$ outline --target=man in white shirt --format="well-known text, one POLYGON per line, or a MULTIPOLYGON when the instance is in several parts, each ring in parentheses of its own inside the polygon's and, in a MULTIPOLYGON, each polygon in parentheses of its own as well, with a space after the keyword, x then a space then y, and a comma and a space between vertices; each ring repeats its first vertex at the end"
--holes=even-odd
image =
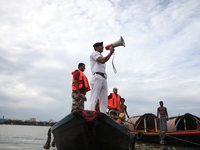
POLYGON ((114 53, 115 49, 112 47, 109 48, 110 52, 107 56, 103 57, 102 53, 104 48, 103 43, 104 42, 98 42, 93 45, 95 51, 93 52, 92 53, 90 57, 90 63, 92 75, 93 75, 90 83, 91 85, 91 92, 89 108, 91 110, 95 110, 95 107, 98 100, 99 100, 100 110, 100 112, 105 113, 106 113, 107 107, 107 98, 108 94, 107 81, 107 77, 105 69, 106 69, 106 64, 105 64, 110 58, 113 53, 114 53))

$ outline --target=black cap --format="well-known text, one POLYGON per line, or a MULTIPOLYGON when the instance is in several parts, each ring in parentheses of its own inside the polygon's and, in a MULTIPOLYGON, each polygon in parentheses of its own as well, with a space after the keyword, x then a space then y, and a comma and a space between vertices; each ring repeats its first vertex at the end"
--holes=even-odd
POLYGON ((94 49, 99 46, 102 46, 103 44, 103 42, 98 42, 93 45, 94 49))

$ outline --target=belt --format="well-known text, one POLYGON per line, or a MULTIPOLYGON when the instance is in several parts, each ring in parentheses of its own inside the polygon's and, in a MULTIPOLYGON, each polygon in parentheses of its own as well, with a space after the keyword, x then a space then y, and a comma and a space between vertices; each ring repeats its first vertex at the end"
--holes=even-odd
POLYGON ((96 72, 92 75, 97 74, 101 75, 103 78, 107 79, 107 78, 106 74, 100 72, 96 72))

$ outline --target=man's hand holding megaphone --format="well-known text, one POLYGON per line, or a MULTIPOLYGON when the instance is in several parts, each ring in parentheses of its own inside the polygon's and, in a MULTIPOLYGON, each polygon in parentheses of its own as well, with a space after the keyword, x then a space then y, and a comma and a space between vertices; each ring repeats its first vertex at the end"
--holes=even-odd
POLYGON ((115 50, 114 47, 110 46, 112 47, 109 47, 110 52, 111 56, 113 54, 115 50))

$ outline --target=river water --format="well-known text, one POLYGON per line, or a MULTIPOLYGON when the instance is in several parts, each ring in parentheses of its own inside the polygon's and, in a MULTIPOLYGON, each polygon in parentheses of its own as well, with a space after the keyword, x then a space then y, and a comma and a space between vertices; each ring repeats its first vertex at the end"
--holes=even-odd
MULTIPOLYGON (((48 130, 50 127, 44 126, 33 126, 15 125, 0 125, 0 150, 44 150, 44 148, 43 147, 46 142, 47 138, 47 134, 48 130)), ((55 148, 51 148, 51 150, 58 150, 55 148)))
MULTIPOLYGON (((44 150, 43 146, 45 145, 47 138, 47 133, 50 127, 46 126, 33 126, 15 125, 0 125, 0 150, 44 150)), ((200 150, 200 148, 192 148, 188 147, 172 146, 171 145, 165 146, 167 145, 163 146, 158 144, 146 143, 138 143, 137 141, 136 145, 142 148, 137 148, 137 150, 145 148, 149 150, 163 150, 163 148, 171 148, 171 150, 173 149, 173 147, 177 150, 200 150)), ((57 150, 56 147, 52 147, 48 150, 57 150)))

